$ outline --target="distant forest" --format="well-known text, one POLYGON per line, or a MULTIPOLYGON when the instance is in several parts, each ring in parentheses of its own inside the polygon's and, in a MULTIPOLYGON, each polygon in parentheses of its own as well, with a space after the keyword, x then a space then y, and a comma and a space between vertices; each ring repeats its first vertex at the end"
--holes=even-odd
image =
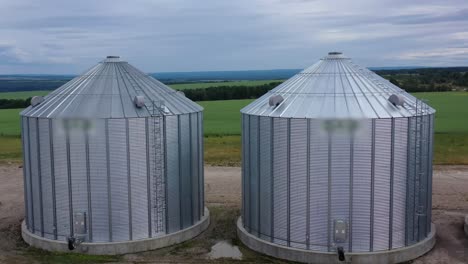
POLYGON ((454 67, 450 68, 433 68, 413 69, 391 70, 379 70, 375 72, 401 88, 409 92, 422 92, 445 91, 460 90, 464 91, 468 90, 468 67, 454 67))
MULTIPOLYGON (((455 90, 462 91, 468 91, 468 67, 453 67, 451 68, 433 68, 411 69, 389 70, 377 70, 375 72, 408 92, 422 92, 451 91, 455 90)), ((183 90, 186 96, 192 100, 197 101, 225 100, 238 99, 250 99, 257 98, 282 83, 276 80, 266 84, 255 86, 247 86, 239 85, 231 86, 228 82, 219 86, 206 88, 188 89, 183 90)), ((57 78, 49 80, 42 79, 38 80, 10 79, 0 79, 0 92, 26 91, 43 90, 54 90, 70 80, 57 78)), ((26 99, 0 99, 0 109, 15 108, 22 108, 29 105, 30 98, 26 99)))

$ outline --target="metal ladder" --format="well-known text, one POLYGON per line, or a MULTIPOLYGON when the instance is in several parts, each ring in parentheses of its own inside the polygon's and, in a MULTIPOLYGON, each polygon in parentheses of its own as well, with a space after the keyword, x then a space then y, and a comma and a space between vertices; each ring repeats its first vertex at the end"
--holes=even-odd
MULTIPOLYGON (((415 116, 414 126, 412 126, 411 130, 414 141, 413 151, 414 167, 414 182, 415 198, 414 203, 417 208, 415 208, 415 221, 419 227, 419 219, 427 216, 427 205, 424 199, 427 190, 423 183, 423 177, 425 177, 427 172, 424 167, 424 162, 428 157, 427 149, 423 149, 425 145, 427 147, 427 135, 425 134, 428 128, 428 118, 426 115, 428 112, 428 105, 424 101, 417 99, 414 112, 415 116)), ((418 232, 418 236, 420 232, 415 229, 414 232, 418 232)))
POLYGON ((151 129, 152 135, 152 154, 154 155, 153 170, 152 172, 153 176, 153 189, 154 191, 153 200, 155 231, 157 233, 165 231, 165 223, 164 218, 166 202, 165 199, 165 191, 164 168, 164 147, 162 142, 163 140, 163 117, 160 111, 163 104, 162 102, 158 102, 152 101, 152 109, 151 113, 152 117, 151 129))

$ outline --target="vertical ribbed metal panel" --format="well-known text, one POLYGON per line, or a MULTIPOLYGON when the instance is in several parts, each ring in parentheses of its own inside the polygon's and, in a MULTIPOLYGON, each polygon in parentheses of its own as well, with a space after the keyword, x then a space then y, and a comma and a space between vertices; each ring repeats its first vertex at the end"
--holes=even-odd
POLYGON ((90 174, 91 200, 93 239, 94 242, 104 242, 109 241, 109 234, 108 193, 107 170, 106 143, 105 124, 105 120, 95 120, 93 123, 93 128, 89 135, 89 160, 90 174))
POLYGON ((180 216, 181 212, 180 203, 180 197, 179 154, 179 145, 180 143, 178 137, 179 130, 178 123, 178 116, 166 116, 166 143, 167 148, 166 153, 167 165, 167 184, 168 198, 167 202, 168 222, 167 232, 170 233, 180 230, 180 216))
POLYGON ((53 239, 54 237, 54 221, 53 202, 53 198, 51 164, 51 160, 50 149, 51 145, 49 131, 49 119, 39 119, 39 138, 41 147, 40 150, 41 175, 42 183, 42 200, 43 208, 44 230, 44 235, 46 238, 53 239))
POLYGON ((307 221, 306 213, 307 211, 307 145, 307 119, 291 119, 290 132, 290 156, 290 221, 290 233, 291 247, 306 249, 307 221))
POLYGON ((242 147, 243 155, 242 159, 243 165, 243 179, 242 183, 243 187, 243 222, 248 231, 250 227, 250 193, 249 189, 250 179, 250 155, 249 151, 250 135, 250 131, 249 127, 250 127, 249 115, 242 115, 243 143, 243 149, 242 147))
POLYGON ((200 139, 199 141, 198 116, 197 112, 190 114, 190 124, 191 130, 190 134, 191 138, 190 140, 191 144, 190 149, 191 150, 190 157, 191 169, 190 176, 192 180, 191 191, 192 195, 191 200, 192 198, 192 209, 191 209, 193 216, 193 223, 194 223, 200 220, 200 196, 199 191, 200 187, 199 186, 200 182, 199 179, 200 175, 199 164, 199 152, 198 148, 200 139))
POLYGON ((371 160, 372 138, 372 126, 370 120, 360 121, 360 132, 356 134, 354 142, 354 150, 353 155, 354 159, 353 168, 353 201, 352 208, 353 212, 352 225, 352 252, 368 252, 370 248, 370 222, 371 182, 371 160))
POLYGON ((433 161, 433 156, 434 134, 434 115, 430 115, 429 119, 430 123, 429 136, 428 141, 429 147, 428 168, 429 166, 428 181, 428 187, 427 191, 428 195, 428 207, 427 229, 428 233, 430 233, 432 228, 431 224, 432 218, 432 189, 433 171, 432 167, 433 161))
POLYGON ((260 201, 259 201, 260 237, 264 239, 271 240, 271 227, 272 221, 271 217, 272 209, 271 193, 272 173, 271 168, 273 163, 271 155, 272 146, 271 145, 271 118, 267 117, 260 117, 260 148, 259 153, 260 158, 259 162, 260 170, 260 201))
POLYGON ((147 184, 146 136, 145 125, 145 119, 141 118, 134 118, 128 120, 129 126, 129 142, 130 164, 131 186, 132 231, 133 239, 140 239, 148 237, 148 207, 147 184))
POLYGON ((421 145, 421 149, 419 155, 419 162, 421 163, 420 176, 421 174, 420 181, 419 194, 420 200, 418 214, 419 219, 418 220, 419 235, 418 240, 419 241, 423 240, 427 235, 427 225, 428 213, 430 213, 430 209, 428 207, 428 197, 427 193, 428 189, 429 165, 428 159, 429 157, 429 143, 430 115, 425 115, 420 117, 422 122, 421 129, 421 139, 420 143, 421 145))
POLYGON ((273 210, 273 221, 274 241, 272 242, 282 245, 288 245, 287 241, 288 233, 287 235, 288 213, 288 209, 287 205, 288 201, 287 193, 288 181, 287 172, 288 164, 288 119, 274 118, 274 153, 273 176, 274 183, 273 192, 273 201, 274 205, 273 210))
POLYGON ((32 214, 34 218, 34 230, 36 234, 41 235, 41 207, 40 184, 39 157, 38 153, 39 147, 38 136, 37 131, 38 133, 37 127, 38 125, 37 118, 29 118, 29 140, 30 154, 31 175, 32 197, 34 204, 32 214))
POLYGON ((127 158, 126 123, 125 119, 109 119, 108 122, 109 152, 110 178, 111 215, 112 219, 112 241, 129 240, 129 219, 128 196, 128 181, 127 158))
POLYGON ((415 150, 415 146, 416 142, 414 130, 416 126, 416 117, 409 118, 408 141, 408 153, 407 176, 407 201, 406 208, 407 206, 406 219, 406 245, 411 245, 416 241, 415 234, 416 230, 415 226, 415 221, 416 217, 415 212, 416 208, 415 183, 415 157, 416 155, 415 150))
POLYGON ((180 143, 180 155, 179 153, 180 161, 180 190, 182 225, 182 229, 190 226, 192 222, 192 205, 191 201, 192 197, 192 184, 191 180, 192 174, 191 167, 190 136, 191 129, 190 125, 189 114, 179 115, 180 129, 179 127, 180 137, 179 139, 180 143))
POLYGON ((394 139, 394 166, 393 199, 393 211, 392 236, 392 248, 397 248, 405 246, 405 226, 406 204, 407 158, 407 146, 408 122, 406 118, 395 118, 394 139))
POLYGON ((68 175, 67 155, 66 138, 64 124, 63 120, 53 120, 53 126, 54 130, 53 137, 54 160, 56 196, 57 214, 57 229, 58 239, 61 240, 66 239, 66 237, 70 235, 69 200, 68 175))
POLYGON ((310 242, 310 250, 327 251, 328 249, 328 219, 327 215, 329 210, 328 205, 328 137, 324 131, 323 124, 321 120, 310 120, 310 187, 310 242))
POLYGON ((390 173, 391 151, 391 119, 377 119, 375 122, 375 157, 374 197, 374 210, 373 214, 374 224, 373 246, 374 251, 384 250, 388 249, 389 241, 389 226, 390 224, 389 219, 390 197, 390 173))
POLYGON ((200 187, 200 198, 201 196, 200 202, 201 204, 200 209, 200 213, 203 217, 205 214, 204 203, 205 199, 204 188, 204 133, 203 112, 199 112, 198 114, 199 118, 198 120, 199 124, 198 128, 199 130, 199 167, 200 175, 199 173, 200 187))
POLYGON ((25 191, 24 196, 26 208, 25 217, 26 215, 26 223, 29 231, 33 232, 33 201, 31 195, 32 188, 30 178, 31 180, 30 160, 29 155, 30 157, 29 140, 30 136, 29 135, 29 121, 27 117, 22 117, 22 132, 23 152, 24 160, 23 164, 24 168, 24 182, 25 186, 24 191, 25 191))
POLYGON ((259 237, 258 221, 259 217, 258 212, 258 204, 259 200, 258 183, 259 178, 258 171, 259 166, 258 159, 258 139, 259 117, 255 116, 250 116, 249 125, 249 143, 248 141, 249 161, 250 167, 248 172, 249 176, 248 189, 250 199, 249 204, 249 215, 250 217, 249 222, 250 232, 259 237))
POLYGON ((85 213, 88 215, 87 182, 86 147, 84 130, 83 129, 82 124, 76 124, 72 121, 70 121, 69 126, 69 142, 70 164, 71 180, 72 192, 73 210, 73 214, 78 213, 85 213))
MULTIPOLYGON (((349 224, 350 207, 349 203, 350 191, 350 145, 350 136, 347 131, 340 131, 340 130, 333 133, 331 139, 331 195, 331 205, 330 224, 331 228, 330 232, 331 242, 334 242, 334 232, 333 223, 337 220, 342 220, 349 224)), ((342 246, 347 249, 349 245, 348 239, 343 243, 337 243, 337 245, 342 246)))

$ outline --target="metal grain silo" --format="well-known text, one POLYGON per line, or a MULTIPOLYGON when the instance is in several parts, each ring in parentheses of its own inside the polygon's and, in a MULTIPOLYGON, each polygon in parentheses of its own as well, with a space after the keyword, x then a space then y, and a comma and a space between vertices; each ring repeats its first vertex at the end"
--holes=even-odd
POLYGON ((297 261, 324 263, 334 262, 345 258, 354 263, 391 263, 405 261, 419 256, 431 249, 434 243, 435 228, 431 224, 432 159, 434 109, 367 69, 359 66, 338 52, 332 52, 317 63, 301 72, 241 110, 242 116, 242 176, 243 198, 242 215, 238 222, 238 233, 242 241, 253 249, 272 256, 297 261))
POLYGON ((32 105, 21 112, 23 150, 24 156, 24 183, 26 216, 22 230, 23 237, 28 244, 49 250, 65 250, 77 248, 90 254, 117 254, 154 249, 187 240, 202 232, 209 225, 209 213, 204 207, 203 184, 203 109, 180 93, 175 91, 123 61, 116 56, 110 56, 82 75, 75 78, 43 98, 33 97, 32 105))

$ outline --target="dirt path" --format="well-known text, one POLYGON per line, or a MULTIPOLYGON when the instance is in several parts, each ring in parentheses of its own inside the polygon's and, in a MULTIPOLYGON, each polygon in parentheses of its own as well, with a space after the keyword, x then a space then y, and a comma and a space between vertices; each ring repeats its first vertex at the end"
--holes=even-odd
MULTIPOLYGON (((85 263, 116 261, 126 263, 140 262, 145 263, 153 263, 157 260, 164 262, 203 262, 210 245, 218 239, 230 239, 235 240, 235 233, 234 222, 239 210, 241 202, 241 184, 240 167, 205 167, 205 181, 206 201, 212 212, 212 224, 207 232, 183 247, 177 246, 145 253, 131 254, 117 258, 89 259, 85 263)), ((413 262, 418 264, 427 263, 468 263, 468 241, 463 234, 463 216, 468 213, 468 166, 435 166, 434 170, 433 191, 433 220, 437 228, 437 244, 431 252, 413 262)), ((60 263, 66 261, 68 254, 58 256, 29 248, 20 238, 20 223, 24 216, 22 168, 17 164, 0 164, 0 263, 60 263)), ((252 261, 268 262, 272 260, 258 255, 245 248, 241 248, 245 257, 252 261)))

